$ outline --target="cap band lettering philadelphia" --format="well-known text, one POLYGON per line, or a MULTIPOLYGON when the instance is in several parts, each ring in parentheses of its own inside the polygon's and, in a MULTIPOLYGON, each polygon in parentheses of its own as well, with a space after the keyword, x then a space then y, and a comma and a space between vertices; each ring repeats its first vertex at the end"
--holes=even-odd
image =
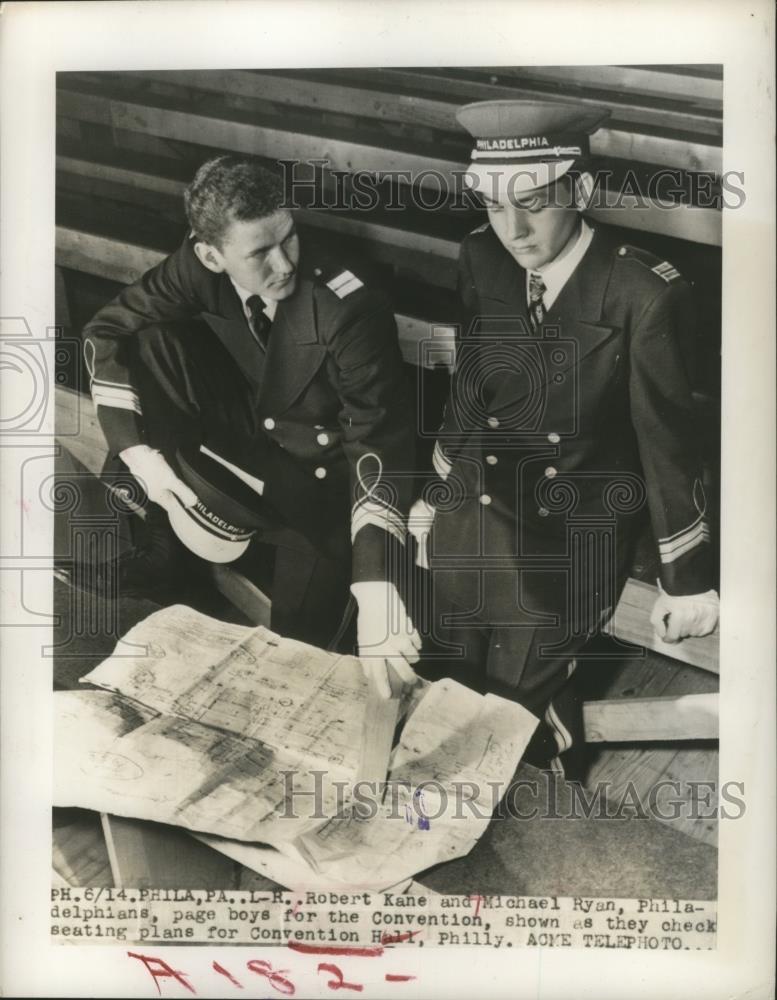
POLYGON ((216 515, 198 500, 195 505, 195 508, 187 508, 186 511, 189 515, 194 517, 202 523, 205 518, 207 523, 203 524, 203 527, 221 529, 222 532, 238 541, 247 539, 253 536, 253 531, 240 528, 233 525, 223 520, 216 515))
POLYGON ((573 134, 539 135, 503 136, 477 138, 470 158, 474 161, 481 159, 500 158, 508 162, 513 159, 531 158, 535 159, 580 157, 588 152, 588 137, 573 134))

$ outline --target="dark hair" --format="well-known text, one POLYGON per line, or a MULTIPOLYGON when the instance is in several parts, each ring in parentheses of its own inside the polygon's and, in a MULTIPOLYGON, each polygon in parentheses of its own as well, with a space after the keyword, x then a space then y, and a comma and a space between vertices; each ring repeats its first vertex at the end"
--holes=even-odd
POLYGON ((225 232, 232 222, 263 218, 272 214, 284 205, 284 192, 281 180, 254 157, 228 154, 211 159, 201 166, 184 194, 184 200, 187 219, 196 237, 220 249, 225 232))

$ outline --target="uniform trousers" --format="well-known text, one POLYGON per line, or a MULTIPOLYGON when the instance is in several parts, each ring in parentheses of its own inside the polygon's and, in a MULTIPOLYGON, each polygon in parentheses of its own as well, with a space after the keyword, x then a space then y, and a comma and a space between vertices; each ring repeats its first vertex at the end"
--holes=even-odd
POLYGON ((614 608, 631 564, 632 538, 627 532, 613 562, 600 561, 601 544, 596 538, 589 549, 578 548, 576 559, 566 570, 558 567, 552 544, 535 539, 537 554, 530 570, 502 565, 501 569, 474 568, 465 543, 475 533, 458 531, 456 515, 438 515, 432 533, 431 571, 426 571, 429 600, 419 616, 428 639, 423 671, 431 680, 447 675, 482 693, 489 692, 520 703, 540 720, 524 757, 529 763, 579 777, 584 767, 585 753, 581 699, 572 676, 578 667, 597 658, 601 629, 614 608), (435 559, 434 538, 439 528, 437 553, 444 553, 442 560, 435 559), (582 578, 586 585, 581 591, 571 581, 582 578))
MULTIPOLYGON (((492 693, 521 704, 536 716, 539 722, 523 758, 535 766, 577 776, 583 748, 582 703, 571 680, 579 661, 573 649, 565 649, 562 655, 541 655, 540 646, 553 640, 541 630, 535 630, 527 657, 525 636, 519 628, 476 623, 446 623, 448 613, 442 613, 439 603, 435 602, 436 613, 419 672, 430 681, 448 676, 482 694, 492 693), (488 674, 489 658, 495 655, 504 661, 524 659, 524 668, 516 684, 512 684, 488 674)), ((450 606, 448 612, 455 615, 457 611, 450 606)), ((580 641, 580 651, 586 644, 580 641)))

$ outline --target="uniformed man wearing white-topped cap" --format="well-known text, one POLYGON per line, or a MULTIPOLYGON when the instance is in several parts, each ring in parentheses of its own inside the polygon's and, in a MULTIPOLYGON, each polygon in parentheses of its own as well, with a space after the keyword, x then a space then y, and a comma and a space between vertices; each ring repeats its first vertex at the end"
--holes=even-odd
POLYGON ((643 515, 649 515, 660 560, 660 592, 651 618, 659 636, 669 642, 713 631, 718 619, 718 600, 712 575, 707 507, 695 435, 691 390, 678 342, 695 323, 690 288, 675 266, 619 238, 608 226, 591 224, 582 213, 594 184, 586 168, 590 136, 607 116, 583 106, 544 101, 495 101, 466 105, 456 117, 475 139, 466 180, 482 199, 488 219, 463 241, 459 266, 459 290, 465 313, 457 346, 456 372, 434 455, 434 478, 411 512, 411 528, 419 539, 419 558, 431 566, 433 594, 432 638, 447 659, 439 669, 521 702, 542 720, 526 756, 533 763, 563 769, 564 755, 580 737, 581 714, 566 682, 617 603, 628 573, 643 515))

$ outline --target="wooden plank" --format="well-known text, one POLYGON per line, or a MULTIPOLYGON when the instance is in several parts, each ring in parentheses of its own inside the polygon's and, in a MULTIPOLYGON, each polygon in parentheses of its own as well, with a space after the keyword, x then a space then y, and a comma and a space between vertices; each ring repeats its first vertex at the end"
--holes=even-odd
POLYGON ((719 635, 717 629, 710 635, 699 638, 689 637, 678 643, 668 643, 656 637, 650 621, 650 614, 657 595, 657 588, 643 582, 631 579, 627 583, 612 619, 604 630, 619 639, 654 650, 654 651, 711 672, 719 674, 719 635))
MULTIPOLYGON (((137 168, 128 168, 119 162, 106 163, 87 156, 75 156, 58 153, 56 157, 57 172, 70 173, 81 178, 91 177, 97 179, 125 185, 140 191, 176 197, 182 196, 187 184, 186 180, 162 176, 158 172, 141 170, 137 168)), ((96 155, 105 151, 96 150, 92 151, 86 150, 96 155)))
POLYGON ((59 327, 69 327, 71 323, 70 309, 66 287, 63 274, 61 268, 55 266, 55 325, 59 327))
MULTIPOLYGON (((717 848, 718 826, 716 814, 719 797, 720 778, 719 773, 719 751, 717 746, 684 748, 675 753, 662 769, 660 781, 672 782, 679 792, 675 797, 687 804, 680 814, 663 820, 667 824, 704 843, 717 848)), ((652 751, 651 757, 659 752, 652 751)))
POLYGON ((577 65, 573 66, 552 66, 490 67, 488 71, 503 76, 606 90, 612 89, 616 95, 631 94, 695 103, 701 101, 722 109, 722 80, 718 77, 706 77, 671 71, 662 72, 634 66, 612 65, 597 66, 577 65))
POLYGON ((232 94, 275 103, 283 106, 307 108, 327 112, 348 114, 385 121, 424 126, 453 131, 461 130, 454 115, 459 104, 441 100, 366 89, 358 87, 256 71, 232 70, 197 70, 193 71, 141 71, 132 75, 145 79, 172 83, 207 91, 232 94))
POLYGON ((583 703, 583 713, 586 742, 626 742, 676 740, 705 740, 718 738, 718 693, 594 701, 583 703))
MULTIPOLYGON (((156 105, 152 103, 60 88, 57 98, 57 112, 67 117, 192 143, 254 154, 260 149, 267 159, 327 160, 331 170, 410 171, 411 175, 426 178, 426 171, 437 171, 450 180, 452 172, 464 168, 465 162, 322 136, 309 135, 211 114, 156 105)), ((721 147, 701 142, 601 128, 592 138, 592 151, 596 156, 622 157, 643 162, 720 173, 722 166, 721 147)), ((421 186, 436 186, 436 182, 421 180, 421 186)))
POLYGON ((638 749, 608 748, 605 752, 608 758, 607 768, 599 768, 599 780, 606 781, 608 801, 616 803, 636 797, 646 806, 656 800, 660 810, 654 813, 657 819, 691 837, 714 847, 717 842, 717 821, 710 814, 711 808, 699 809, 701 789, 708 789, 714 802, 718 786, 718 752, 716 748, 704 748, 689 750, 669 746, 665 748, 645 750, 638 749))
POLYGON ((56 259, 59 266, 84 272, 125 284, 136 280, 144 273, 164 258, 166 254, 161 251, 61 226, 56 226, 56 259))
POLYGON ((182 829, 141 820, 124 818, 101 813, 101 822, 116 888, 141 888, 226 889, 234 886, 236 877, 235 868, 229 859, 207 848, 182 829))
POLYGON ((591 136, 590 147, 592 155, 608 158, 619 158, 662 166, 677 167, 690 171, 709 172, 719 175, 722 171, 722 148, 697 142, 658 136, 641 136, 621 129, 603 128, 591 136))
POLYGON ((110 887, 113 883, 108 854, 96 814, 83 810, 69 810, 55 809, 52 836, 52 865, 58 876, 68 885, 80 887, 110 887), (66 822, 60 821, 64 813, 73 816, 66 822))
POLYGON ((95 476, 101 473, 108 450, 103 431, 99 424, 91 398, 65 386, 55 386, 55 432, 57 441, 85 468, 95 476))
POLYGON ((323 229, 353 238, 362 238, 401 251, 410 250, 451 261, 456 262, 459 256, 459 242, 432 236, 394 226, 370 222, 363 218, 339 215, 326 211, 302 209, 296 209, 295 213, 301 224, 323 229))
MULTIPOLYGON (((634 204, 616 207, 592 208, 586 213, 593 221, 673 238, 693 241, 694 243, 712 246, 722 246, 722 213, 715 209, 684 205, 674 205, 670 207, 662 207, 658 204, 646 204, 644 199, 638 201, 634 198, 634 204)), ((607 200, 611 202, 619 197, 617 192, 610 192, 607 200)))
POLYGON ((718 786, 718 751, 716 747, 702 747, 692 750, 678 749, 678 746, 646 750, 613 746, 603 750, 600 759, 590 773, 587 783, 590 789, 600 782, 605 782, 608 801, 616 803, 636 794, 643 803, 649 803, 659 788, 664 787, 662 795, 675 804, 668 809, 664 804, 655 817, 691 837, 715 847, 717 842, 717 821, 709 815, 711 809, 699 810, 699 785, 711 789, 713 800, 718 786))
POLYGON ((220 593, 225 597, 255 625, 270 627, 271 601, 256 585, 232 567, 222 564, 212 564, 212 578, 220 593))

